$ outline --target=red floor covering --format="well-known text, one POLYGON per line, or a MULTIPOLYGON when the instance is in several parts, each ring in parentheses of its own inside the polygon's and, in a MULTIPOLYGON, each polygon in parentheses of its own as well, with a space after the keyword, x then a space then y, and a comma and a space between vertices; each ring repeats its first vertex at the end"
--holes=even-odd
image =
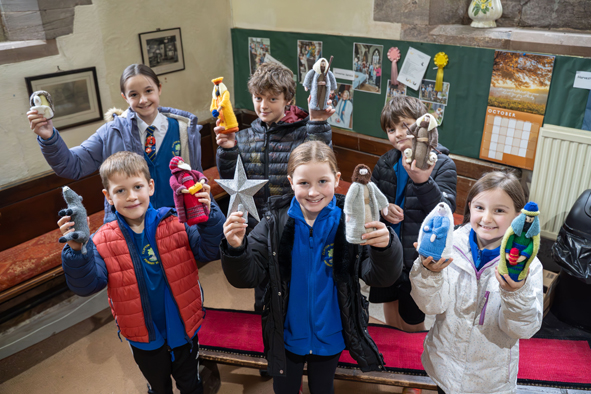
MULTIPOLYGON (((554 384, 580 388, 591 388, 591 349, 588 341, 532 338, 520 341, 520 357, 518 378, 520 383, 554 384)), ((207 309, 205 320, 199 334, 199 344, 205 348, 229 351, 253 355, 262 355, 263 351, 260 316, 251 312, 225 310, 207 309)), ((387 370, 397 372, 424 373, 420 358, 426 333, 406 333, 388 326, 371 325, 368 330, 384 357, 387 370)), ((348 351, 344 351, 340 359, 340 363, 355 364, 348 351)))

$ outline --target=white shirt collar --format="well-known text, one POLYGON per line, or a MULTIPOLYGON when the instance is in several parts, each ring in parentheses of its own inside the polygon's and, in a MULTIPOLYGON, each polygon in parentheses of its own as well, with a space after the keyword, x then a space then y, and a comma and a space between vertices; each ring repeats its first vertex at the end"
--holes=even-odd
MULTIPOLYGON (((153 122, 152 125, 156 127, 160 132, 165 133, 168 127, 168 122, 167 118, 163 114, 159 112, 153 122)), ((137 123, 140 134, 145 134, 146 130, 150 125, 145 122, 137 115, 137 123)))

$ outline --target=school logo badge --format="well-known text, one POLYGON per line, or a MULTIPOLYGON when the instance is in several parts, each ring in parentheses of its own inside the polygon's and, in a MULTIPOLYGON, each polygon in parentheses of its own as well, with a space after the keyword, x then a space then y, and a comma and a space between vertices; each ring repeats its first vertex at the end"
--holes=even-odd
POLYGON ((323 263, 329 267, 332 267, 333 265, 334 243, 330 243, 332 244, 327 245, 323 248, 322 257, 323 263))
POLYGON ((142 254, 144 262, 151 265, 158 264, 158 260, 155 255, 149 243, 142 249, 142 254))
POLYGON ((181 146, 180 141, 175 141, 172 145, 172 152, 173 156, 180 156, 180 154, 181 146))

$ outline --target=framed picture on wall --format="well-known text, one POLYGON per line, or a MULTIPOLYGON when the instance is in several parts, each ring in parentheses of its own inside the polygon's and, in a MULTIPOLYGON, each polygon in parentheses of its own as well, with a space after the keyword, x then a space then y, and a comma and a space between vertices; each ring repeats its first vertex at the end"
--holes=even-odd
POLYGON ((61 130, 93 122, 102 120, 103 116, 96 71, 95 67, 87 68, 55 73, 29 77, 25 78, 29 95, 36 91, 41 90, 47 91, 51 96, 55 110, 55 114, 52 120, 54 127, 61 130))
POLYGON ((150 32, 140 33, 139 37, 143 63, 153 69, 156 74, 159 75, 180 71, 185 69, 184 55, 182 45, 181 28, 171 28, 173 29, 159 30, 150 32))

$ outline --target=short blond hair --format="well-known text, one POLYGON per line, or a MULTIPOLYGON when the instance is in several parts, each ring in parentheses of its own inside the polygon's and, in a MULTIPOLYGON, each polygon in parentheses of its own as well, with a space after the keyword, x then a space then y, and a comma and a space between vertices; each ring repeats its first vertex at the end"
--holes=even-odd
POLYGON ((292 152, 288 161, 287 170, 287 174, 291 177, 298 166, 312 162, 328 163, 335 177, 339 171, 335 155, 332 149, 325 143, 321 141, 309 141, 300 145, 295 149, 292 152))
POLYGON ((268 92, 274 93, 278 95, 283 93, 285 100, 289 103, 291 102, 295 95, 296 84, 293 79, 294 75, 290 69, 279 63, 265 63, 261 64, 250 78, 248 85, 248 89, 251 94, 260 94, 268 92))
POLYGON ((138 176, 143 176, 148 182, 152 179, 146 161, 143 157, 136 153, 128 151, 120 151, 110 156, 104 161, 100 167, 99 172, 103 186, 107 191, 109 188, 109 179, 115 174, 124 174, 129 177, 138 176))

